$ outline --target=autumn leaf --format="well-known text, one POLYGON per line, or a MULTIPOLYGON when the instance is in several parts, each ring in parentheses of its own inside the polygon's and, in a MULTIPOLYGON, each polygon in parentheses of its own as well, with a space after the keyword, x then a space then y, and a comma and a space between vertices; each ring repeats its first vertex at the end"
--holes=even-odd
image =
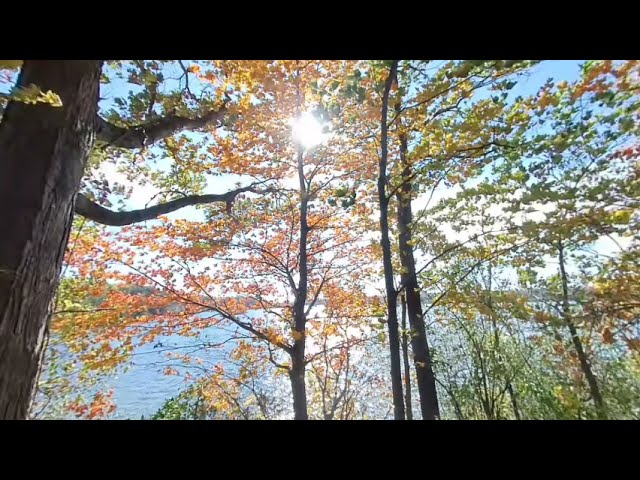
POLYGON ((614 337, 610 329, 609 328, 605 328, 602 332, 602 336, 604 344, 613 344, 614 342, 614 337))

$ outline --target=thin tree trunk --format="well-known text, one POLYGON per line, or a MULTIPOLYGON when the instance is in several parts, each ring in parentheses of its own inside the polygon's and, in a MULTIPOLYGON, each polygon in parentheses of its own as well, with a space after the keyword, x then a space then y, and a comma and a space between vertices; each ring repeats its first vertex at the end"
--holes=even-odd
POLYGON ((461 409, 460 405, 455 397, 451 396, 452 400, 452 402, 454 405, 454 409, 458 420, 465 420, 464 416, 461 409))
MULTIPOLYGON (((490 317, 494 333, 494 352, 498 352, 498 365, 505 367, 502 360, 502 356, 499 352, 499 333, 495 317, 495 311, 493 307, 492 294, 491 286, 490 284, 489 295, 489 299, 490 317)), ((520 420, 521 418, 517 402, 516 394, 512 383, 507 374, 506 385, 506 389, 510 398, 514 415, 517 420, 520 420)), ((495 414, 499 417, 499 412, 495 414)))
POLYGON ((26 419, 37 380, 49 318, 49 311, 55 292, 72 221, 75 197, 83 174, 88 154, 94 143, 101 61, 89 60, 62 61, 58 60, 25 60, 17 85, 24 87, 34 84, 44 91, 50 90, 60 96, 63 106, 9 102, 0 125, 0 221, 3 230, 0 236, 0 419, 26 419))
MULTIPOLYGON (((493 275, 492 262, 489 262, 488 267, 488 281, 487 290, 488 294, 487 301, 487 305, 489 308, 489 317, 492 327, 494 344, 492 349, 494 361, 498 365, 506 372, 500 351, 500 336, 498 327, 495 316, 496 314, 493 302, 493 275)), ((506 389, 509 395, 516 420, 520 420, 520 414, 518 408, 516 397, 511 381, 508 377, 508 374, 504 373, 507 375, 506 382, 506 389)), ((492 399, 496 413, 496 418, 500 420, 500 408, 492 391, 492 399)))
MULTIPOLYGON (((309 228, 308 223, 308 187, 304 172, 304 150, 301 144, 297 150, 297 167, 299 182, 300 217, 299 234, 299 280, 293 307, 294 324, 296 333, 291 354, 292 365, 289 373, 292 387, 294 415, 294 420, 308 420, 308 414, 305 378, 305 366, 306 320, 305 306, 308 294, 308 258, 307 245, 309 228)), ((297 114, 301 114, 299 110, 302 102, 299 86, 297 84, 297 93, 298 97, 297 114)))
POLYGON ((521 416, 517 402, 517 398, 514 390, 510 381, 508 381, 507 386, 507 390, 509 394, 512 405, 513 410, 516 420, 521 420, 521 416))
POLYGON ((564 247, 560 239, 557 245, 562 287, 562 308, 563 318, 571 335, 571 339, 577 354, 581 368, 587 380, 591 395, 597 411, 599 419, 606 419, 606 412, 604 403, 597 380, 593 372, 575 325, 571 319, 569 303, 568 286, 568 279, 565 268, 564 247))
POLYGON ((455 415, 458 420, 465 420, 464 415, 462 412, 461 406, 457 399, 457 398, 453 391, 450 387, 454 382, 449 382, 449 386, 446 384, 436 379, 437 382, 450 398, 454 408, 455 415))
MULTIPOLYGON (((411 203, 413 171, 406 155, 407 151, 407 138, 405 133, 400 129, 399 137, 400 141, 400 159, 402 171, 402 184, 397 194, 397 215, 398 237, 401 269, 401 282, 404 287, 409 323, 412 332, 411 339, 417 383, 423 420, 434 420, 440 417, 436 386, 428 344, 416 272, 415 261, 411 244, 412 236, 411 230, 412 216, 412 208, 411 203)), ((401 129, 401 123, 398 117, 398 124, 401 129)), ((401 105, 397 104, 398 113, 401 105)))
POLYGON ((407 317, 407 310, 405 298, 403 294, 401 297, 402 313, 401 321, 402 335, 402 351, 404 367, 404 380, 405 392, 406 414, 407 420, 413 420, 412 405, 411 380, 410 375, 410 368, 408 346, 408 336, 406 319, 407 317))
MULTIPOLYGON (((492 293, 491 274, 490 275, 488 304, 490 311, 490 318, 493 330, 494 338, 494 356, 497 351, 498 355, 497 364, 504 367, 504 363, 502 360, 502 356, 499 351, 500 345, 499 347, 500 339, 499 332, 495 317, 495 311, 493 305, 492 293)), ((508 377, 506 380, 506 389, 509 395, 511 402, 515 418, 519 421, 521 418, 514 389, 511 381, 508 377)), ((489 264, 489 269, 491 269, 491 264, 489 264)), ((499 412, 495 414, 499 417, 499 412)))
POLYGON ((455 395, 454 395, 452 391, 448 391, 448 392, 453 404, 455 413, 458 420, 465 420, 464 414, 463 414, 461 406, 455 395))
POLYGON ((300 276, 293 308, 294 323, 296 332, 291 358, 292 362, 290 373, 289 372, 292 388, 294 415, 295 420, 308 420, 305 378, 305 361, 306 321, 305 308, 308 292, 308 268, 307 239, 309 229, 307 219, 308 201, 306 183, 303 171, 303 149, 299 147, 297 157, 300 194, 300 209, 299 270, 300 276))
POLYGON ((383 262, 386 293, 391 371, 392 389, 394 412, 394 420, 405 420, 405 414, 402 387, 400 352, 397 311, 397 293, 395 288, 391 252, 388 217, 389 209, 389 199, 387 195, 388 131, 387 115, 390 90, 397 71, 398 61, 393 60, 385 85, 381 114, 381 154, 379 160, 378 193, 380 208, 380 218, 381 244, 383 255, 383 262))

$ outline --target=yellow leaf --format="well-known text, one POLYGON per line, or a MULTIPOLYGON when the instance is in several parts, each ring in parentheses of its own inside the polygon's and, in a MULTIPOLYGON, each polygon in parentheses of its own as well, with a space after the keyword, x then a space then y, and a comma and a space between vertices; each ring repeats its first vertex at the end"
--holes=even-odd
POLYGON ((631 211, 629 210, 619 210, 621 211, 617 211, 611 215, 611 218, 614 224, 628 224, 631 218, 631 211))
POLYGON ((22 64, 23 60, 0 60, 0 69, 14 70, 20 68, 22 64))
POLYGON ((60 107, 63 105, 60 96, 51 91, 43 92, 36 85, 32 84, 31 85, 14 90, 10 95, 13 100, 29 104, 46 103, 54 107, 60 107))

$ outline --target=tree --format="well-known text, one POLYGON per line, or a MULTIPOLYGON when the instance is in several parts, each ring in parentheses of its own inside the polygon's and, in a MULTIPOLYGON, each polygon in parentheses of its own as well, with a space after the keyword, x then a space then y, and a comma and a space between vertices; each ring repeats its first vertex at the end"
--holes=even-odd
POLYGON ((528 68, 532 62, 476 61, 446 62, 432 74, 424 72, 429 62, 407 61, 396 75, 393 123, 397 139, 396 159, 391 170, 390 192, 395 193, 397 201, 397 216, 396 220, 401 282, 397 292, 403 291, 406 301, 421 409, 423 419, 435 419, 440 417, 436 385, 426 333, 414 251, 413 218, 412 201, 418 193, 431 190, 431 195, 441 182, 450 185, 455 185, 491 161, 499 150, 510 147, 510 134, 518 127, 519 119, 513 117, 505 121, 503 116, 508 110, 506 99, 507 93, 515 84, 510 78, 528 68), (472 96, 488 89, 503 93, 490 99, 473 101, 472 96), (407 95, 412 89, 415 93, 407 95))
POLYGON ((387 191, 388 135, 388 120, 389 96, 397 71, 398 61, 394 60, 391 64, 385 83, 381 113, 381 151, 379 159, 378 190, 380 217, 381 244, 383 255, 384 274, 386 294, 391 365, 391 371, 394 411, 394 418, 399 421, 405 418, 403 398, 400 359, 400 349, 397 310, 397 296, 395 287, 391 253, 391 245, 389 235, 389 197, 387 191))
MULTIPOLYGON (((243 107, 242 116, 207 148, 216 156, 224 159, 217 168, 249 176, 260 184, 264 198, 237 202, 232 212, 208 208, 206 221, 171 221, 162 217, 154 227, 131 226, 121 229, 116 242, 92 238, 78 250, 72 267, 83 277, 98 280, 96 295, 102 297, 101 312, 91 314, 85 329, 108 328, 99 335, 101 345, 97 351, 111 352, 113 341, 132 343, 131 335, 137 335, 143 326, 149 327, 140 341, 151 342, 158 333, 197 331, 208 326, 232 326, 237 329, 232 336, 237 342, 231 356, 256 358, 260 362, 270 362, 278 370, 289 375, 296 419, 308 418, 305 379, 306 366, 318 353, 305 355, 308 320, 315 318, 314 309, 326 289, 346 280, 358 269, 366 268, 368 245, 360 240, 363 229, 351 216, 352 211, 366 211, 366 205, 354 207, 345 191, 357 189, 352 166, 359 154, 344 155, 345 145, 339 136, 312 151, 292 142, 289 118, 298 118, 303 111, 314 107, 313 98, 309 99, 309 84, 335 74, 321 62, 301 64, 294 62, 225 62, 220 67, 229 81, 239 85, 247 78, 253 81, 236 102, 243 107), (157 289, 153 297, 140 298, 136 293, 107 288, 109 283, 157 289), (132 273, 123 274, 120 269, 124 266, 132 273), (200 317, 206 313, 214 314, 207 319, 200 317), (169 307, 180 305, 178 313, 169 307), (252 103, 246 102, 251 98, 262 100, 252 103), (295 178, 296 188, 289 186, 295 178)), ((239 188, 232 191, 234 197, 253 188, 239 188)))
POLYGON ((45 366, 30 416, 97 418, 112 415, 114 407, 106 381, 146 357, 159 373, 181 377, 183 384, 158 415, 166 417, 340 419, 365 418, 638 418, 638 225, 638 61, 588 61, 575 82, 548 82, 534 95, 516 96, 531 86, 518 81, 538 62, 511 60, 417 61, 160 61, 138 61, 0 61, 0 150, 8 159, 0 176, 0 199, 11 206, 0 220, 17 225, 0 242, 0 418, 25 418, 39 363, 45 366), (14 88, 12 74, 23 66, 14 88), (25 176, 22 163, 35 173, 25 176))
MULTIPOLYGON (((610 155, 628 142, 637 132, 634 126, 637 115, 636 108, 628 109, 636 101, 625 89, 589 94, 590 88, 580 81, 574 85, 559 84, 555 89, 550 85, 543 89, 538 97, 540 123, 551 124, 555 131, 547 135, 541 134, 536 137, 533 154, 541 155, 542 161, 532 161, 526 171, 532 177, 530 194, 523 195, 519 202, 526 208, 537 202, 556 207, 545 216, 545 225, 526 224, 525 235, 536 235, 548 250, 557 256, 560 288, 560 305, 557 311, 565 324, 599 417, 606 418, 606 408, 598 381, 579 333, 572 307, 567 252, 592 242, 602 235, 610 235, 624 229, 617 226, 621 225, 634 206, 617 203, 628 189, 624 163, 616 162, 610 155)), ((615 66, 604 63, 602 73, 604 77, 624 78, 630 75, 629 66, 615 66)), ((599 70, 599 64, 586 64, 584 70, 585 78, 593 77, 592 69, 599 70)), ((598 85, 602 77, 593 80, 598 85)))
POLYGON ((46 334, 50 304, 54 295, 72 221, 75 196, 78 189, 88 155, 94 142, 100 68, 102 61, 25 61, 17 82, 19 88, 34 84, 43 89, 54 91, 62 100, 62 107, 54 107, 48 104, 30 104, 14 100, 8 103, 0 124, 0 200, 4 206, 0 215, 0 224, 6 227, 0 243, 0 419, 26 418, 40 365, 46 334))
MULTIPOLYGON (((508 255, 525 286, 536 288, 526 295, 526 318, 534 317, 555 335, 556 354, 569 353, 569 365, 577 367, 577 380, 570 385, 579 406, 581 385, 585 380, 598 417, 603 418, 608 414, 597 371, 608 363, 600 356, 601 366, 593 368, 596 359, 595 342, 592 336, 594 325, 585 313, 592 301, 589 284, 602 261, 597 252, 583 253, 596 242, 614 235, 628 236, 634 231, 628 225, 637 206, 633 196, 633 173, 636 160, 629 146, 636 144, 637 99, 633 92, 635 62, 605 62, 586 62, 581 80, 570 84, 548 82, 535 97, 518 101, 532 119, 521 137, 519 148, 509 150, 493 168, 494 175, 463 191, 454 199, 442 202, 439 208, 448 214, 435 219, 434 224, 456 218, 457 230, 474 228, 480 233, 443 251, 461 252, 460 246, 482 237, 489 242, 477 254, 478 266, 496 255, 508 255), (536 271, 555 257, 558 274, 538 281, 536 271), (565 350, 560 326, 568 332, 573 352, 565 350), (570 274, 569 267, 581 273, 585 283, 572 285, 577 273, 570 274), (490 218, 489 236, 485 228, 490 218), (573 258, 567 257, 571 249, 573 258)), ((567 362, 561 369, 567 371, 567 362)))
MULTIPOLYGON (((143 86, 142 92, 131 96, 128 104, 122 98, 115 101, 127 114, 110 111, 111 122, 97 115, 102 61, 24 61, 15 90, 3 114, 0 126, 0 155, 7 160, 3 164, 0 198, 8 208, 0 220, 12 232, 0 240, 0 264, 2 271, 0 288, 0 418, 25 418, 33 391, 49 319, 49 307, 54 294, 71 226, 73 211, 93 220, 112 225, 121 225, 149 219, 188 205, 220 201, 231 202, 237 193, 208 196, 187 196, 162 205, 134 212, 110 212, 83 194, 76 198, 96 138, 107 149, 145 150, 159 140, 167 139, 165 149, 172 152, 172 137, 181 130, 202 128, 222 120, 227 111, 222 100, 222 90, 218 89, 209 97, 203 91, 198 102, 189 87, 189 74, 197 72, 197 68, 186 69, 180 60, 186 85, 163 95, 157 90, 163 79, 161 62, 132 62, 128 78, 129 82, 143 86), (27 165, 29 175, 22 174, 27 165)), ((111 67, 118 68, 122 62, 111 62, 111 67)), ((99 189, 109 191, 107 182, 99 189)), ((208 78, 215 78, 211 71, 208 78)))

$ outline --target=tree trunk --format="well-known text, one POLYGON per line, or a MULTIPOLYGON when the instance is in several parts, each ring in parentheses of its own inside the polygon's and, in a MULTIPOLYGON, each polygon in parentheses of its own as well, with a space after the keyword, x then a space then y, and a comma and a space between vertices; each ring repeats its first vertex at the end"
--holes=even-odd
POLYGON ((455 414, 457 419, 460 420, 465 420, 464 414, 463 414, 461 406, 455 395, 450 389, 448 392, 454 407, 455 414))
POLYGON ((308 414, 306 394, 305 375, 304 349, 299 346, 304 347, 304 341, 300 342, 296 341, 291 357, 292 363, 289 374, 292 389, 294 416, 294 420, 308 420, 308 414))
POLYGON ((300 212, 299 245, 299 280, 293 308, 294 323, 297 334, 291 356, 292 361, 290 375, 292 389, 294 413, 294 420, 308 420, 305 378, 305 352, 306 330, 306 314, 305 309, 308 293, 308 258, 307 245, 309 229, 308 224, 308 195, 307 182, 304 175, 304 151, 300 145, 297 152, 297 167, 299 179, 300 212))
MULTIPOLYGON (((491 323, 493 332, 493 342, 494 342, 492 350, 494 358, 494 361, 497 360, 497 365, 504 367, 504 363, 500 351, 500 334, 495 316, 496 313, 494 308, 492 291, 493 293, 493 284, 492 263, 490 261, 488 267, 488 281, 487 290, 488 294, 487 301, 487 305, 489 308, 489 319, 491 323)), ((508 377, 506 380, 506 389, 509 395, 511 402, 515 418, 519 421, 521 418, 517 402, 516 394, 511 381, 508 377)), ((499 412, 495 416, 500 417, 499 412)), ((505 367, 503 371, 507 371, 505 367)), ((497 410, 499 411, 499 406, 497 410)))
POLYGON ((517 398, 511 382, 507 382, 507 390, 509 394, 512 405, 513 410, 516 420, 521 420, 521 416, 517 402, 517 398))
POLYGON ((570 333, 571 339, 577 354, 581 368, 587 380, 588 386, 597 411, 599 419, 606 419, 606 414, 604 402, 599 387, 597 380, 593 372, 574 323, 571 318, 569 305, 568 286, 568 279, 565 268, 564 252, 564 248, 561 240, 559 240, 557 245, 562 287, 562 311, 564 320, 570 333))
POLYGON ((50 305, 55 293, 73 216, 74 201, 83 174, 87 156, 94 143, 101 61, 87 60, 64 61, 52 60, 25 61, 18 79, 18 86, 35 85, 44 91, 50 90, 62 97, 63 107, 9 102, 0 125, 0 221, 3 233, 0 237, 0 419, 26 419, 36 383, 48 325, 50 305))
POLYGON ((407 420, 413 420, 412 407, 412 400, 409 357, 408 346, 408 334, 406 324, 407 310, 405 297, 402 294, 401 299, 402 315, 401 319, 402 337, 402 350, 404 370, 405 401, 406 405, 406 416, 407 420))
POLYGON ((387 306, 390 356, 392 388, 394 411, 394 420, 405 420, 405 415, 403 397, 397 311, 397 293, 395 288, 392 262, 388 220, 389 202, 386 191, 387 183, 388 137, 388 127, 387 120, 389 93, 397 71, 398 61, 393 61, 385 85, 381 115, 381 152, 379 160, 378 192, 380 215, 381 244, 383 255, 383 261, 387 306))
POLYGON ((400 158, 402 169, 402 185, 397 194, 397 220, 400 260, 402 268, 401 279, 405 295, 411 332, 411 344, 413 352, 417 383, 423 420, 434 420, 440 417, 436 386, 427 339, 417 278, 413 250, 411 245, 412 235, 411 231, 412 215, 411 199, 413 171, 406 156, 407 148, 407 139, 405 134, 400 130, 400 158))

